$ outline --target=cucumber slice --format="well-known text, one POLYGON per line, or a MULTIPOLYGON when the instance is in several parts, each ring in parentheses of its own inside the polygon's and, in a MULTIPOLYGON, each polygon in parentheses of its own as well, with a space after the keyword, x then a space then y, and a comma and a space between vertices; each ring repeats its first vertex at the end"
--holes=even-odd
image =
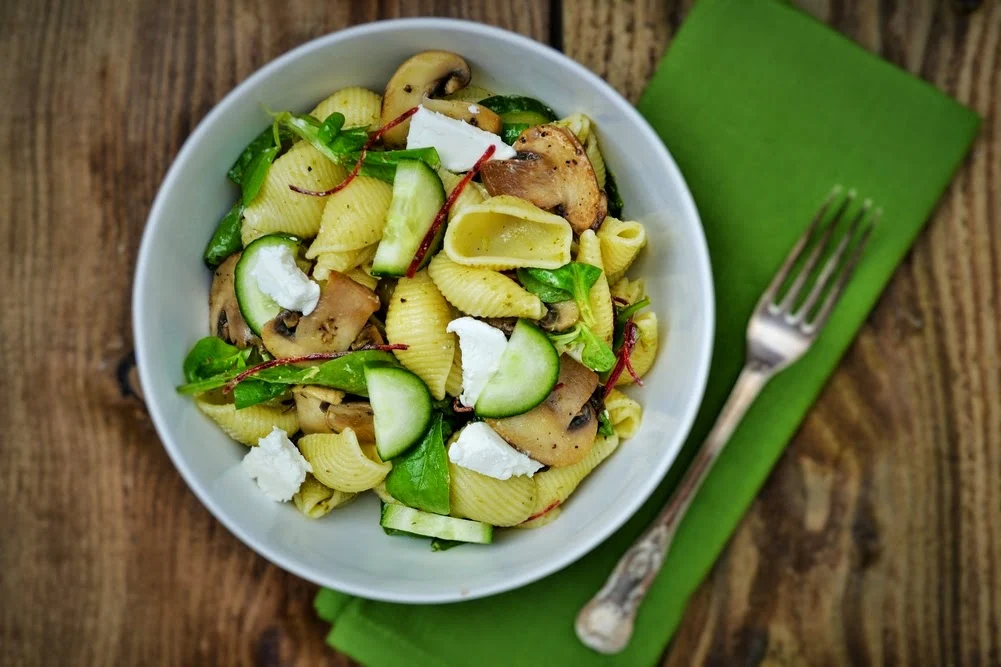
POLYGON ((365 376, 370 402, 374 415, 374 428, 377 452, 382 460, 388 460, 401 454, 419 441, 429 426, 432 414, 432 397, 427 387, 418 376, 402 368, 385 365, 374 365, 365 367, 365 376))
POLYGON ((490 109, 500 115, 505 124, 526 124, 530 126, 544 124, 557 120, 557 116, 550 107, 533 98, 522 96, 510 95, 512 96, 496 96, 481 100, 479 104, 490 109))
POLYGON ((285 234, 272 234, 258 238, 246 246, 234 270, 234 286, 240 311, 249 326, 255 334, 260 335, 262 327, 269 321, 275 318, 283 309, 269 296, 260 290, 256 279, 253 274, 253 270, 258 260, 258 253, 262 248, 283 245, 289 246, 294 255, 298 255, 300 243, 298 238, 285 234))
MULTIPOLYGON (((404 276, 420 245, 445 201, 445 190, 436 172, 422 160, 400 160, 396 168, 391 205, 388 212, 384 234, 373 261, 372 274, 384 276, 404 276)), ((444 230, 443 224, 425 258, 425 262, 430 260, 441 241, 444 230)))
POLYGON ((526 123, 505 123, 503 126, 501 136, 504 142, 509 145, 513 145, 522 132, 526 129, 530 127, 530 125, 526 123))
POLYGON ((420 511, 403 505, 387 504, 383 506, 380 525, 385 528, 412 534, 448 540, 486 544, 492 543, 493 526, 481 522, 444 516, 420 511))
POLYGON ((500 360, 498 370, 486 384, 475 405, 475 412, 479 417, 502 418, 525 413, 540 404, 550 393, 556 384, 560 366, 559 355, 547 336, 541 329, 522 319, 516 325, 500 360))

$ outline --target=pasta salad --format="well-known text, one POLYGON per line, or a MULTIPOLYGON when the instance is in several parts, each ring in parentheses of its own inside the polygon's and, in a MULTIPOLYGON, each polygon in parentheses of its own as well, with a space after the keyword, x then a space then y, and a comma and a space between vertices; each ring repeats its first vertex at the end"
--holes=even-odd
POLYGON ((426 50, 402 63, 381 94, 358 87, 337 90, 308 113, 270 112, 272 123, 247 146, 227 174, 241 195, 218 225, 203 260, 214 271, 209 300, 209 336, 196 342, 182 364, 186 383, 177 388, 234 440, 250 447, 241 464, 267 497, 290 502, 305 516, 318 519, 368 491, 382 499, 381 524, 387 533, 430 537, 436 550, 463 543, 491 543, 495 527, 533 528, 552 522, 583 479, 639 428, 642 406, 619 389, 642 380, 657 354, 658 324, 641 279, 626 275, 648 239, 643 224, 625 219, 614 179, 603 161, 596 125, 583 112, 560 118, 540 100, 518 95, 500 95, 471 84, 472 70, 460 54, 426 50))

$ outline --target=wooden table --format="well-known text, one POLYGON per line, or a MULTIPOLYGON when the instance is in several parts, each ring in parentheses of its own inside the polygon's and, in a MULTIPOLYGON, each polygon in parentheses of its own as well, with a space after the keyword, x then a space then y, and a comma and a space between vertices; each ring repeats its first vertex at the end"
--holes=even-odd
MULTIPOLYGON (((0 251, 3 388, 0 457, 0 664, 350 664, 324 646, 325 627, 311 612, 315 587, 281 571, 239 543, 196 501, 168 460, 130 382, 130 289, 137 247, 158 184, 182 142, 207 111, 249 73, 295 45, 351 24, 404 15, 450 15, 500 25, 563 49, 635 101, 690 5, 690 1, 324 1, 165 0, 153 2, 7 0, 0 7, 0 87, 7 100, 0 112, 0 251)), ((806 9, 889 60, 923 77, 984 115, 985 123, 970 157, 718 564, 695 598, 663 664, 1001 665, 1001 33, 1001 0, 986 0, 971 14, 958 13, 946 0, 803 0, 806 9)))

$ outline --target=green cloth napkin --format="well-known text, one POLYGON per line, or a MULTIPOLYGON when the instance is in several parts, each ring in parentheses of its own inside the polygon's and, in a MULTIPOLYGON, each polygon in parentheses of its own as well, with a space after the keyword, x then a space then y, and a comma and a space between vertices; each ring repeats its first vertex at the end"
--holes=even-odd
POLYGON ((323 590, 315 602, 320 615, 334 624, 327 642, 371 667, 450 665, 654 665, 681 620, 687 601, 712 565, 943 192, 977 132, 979 118, 926 83, 896 69, 800 11, 773 0, 703 0, 695 6, 638 105, 669 148, 687 180, 704 222, 715 274, 718 329, 710 378, 702 409, 686 447, 656 495, 624 528, 574 565, 531 586, 494 597, 449 605, 417 607, 363 600, 323 590), (658 510, 711 426, 743 363, 745 325, 757 299, 831 187, 840 182, 883 206, 884 217, 851 284, 828 327, 805 359, 775 379, 750 410, 680 526, 672 551, 643 608, 630 647, 618 656, 601 656, 579 645, 572 627, 577 612, 602 583, 618 558, 658 510))

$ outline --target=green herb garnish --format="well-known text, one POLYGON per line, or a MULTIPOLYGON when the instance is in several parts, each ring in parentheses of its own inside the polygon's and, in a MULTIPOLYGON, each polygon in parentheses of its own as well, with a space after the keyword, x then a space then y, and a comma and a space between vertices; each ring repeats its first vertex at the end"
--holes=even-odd
POLYGON ((406 505, 418 509, 443 515, 448 515, 450 511, 449 491, 450 483, 447 454, 445 449, 446 427, 440 414, 436 414, 428 431, 417 446, 399 457, 393 460, 393 467, 386 479, 386 490, 394 498, 406 505))
POLYGON ((518 269, 517 275, 525 289, 539 297, 544 303, 552 303, 573 299, 577 305, 583 322, 590 328, 596 324, 590 301, 590 290, 602 274, 601 268, 588 264, 579 262, 572 262, 557 269, 550 270, 536 268, 518 269))

